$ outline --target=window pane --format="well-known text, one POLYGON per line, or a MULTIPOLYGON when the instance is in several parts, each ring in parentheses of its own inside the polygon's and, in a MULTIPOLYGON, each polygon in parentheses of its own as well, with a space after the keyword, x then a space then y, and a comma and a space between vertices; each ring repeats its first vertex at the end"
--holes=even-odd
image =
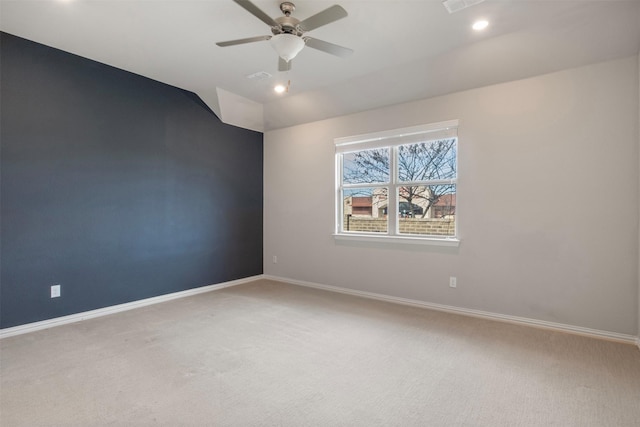
POLYGON ((374 188, 345 189, 343 192, 343 219, 342 230, 354 232, 375 232, 386 233, 388 229, 387 211, 388 197, 388 189, 385 187, 377 187, 374 188))
POLYGON ((367 150, 343 154, 343 180, 344 184, 374 183, 385 183, 389 182, 389 148, 383 148, 379 149, 367 150))
POLYGON ((443 236, 455 236, 456 185, 413 186, 403 186, 398 189, 398 211, 399 233, 406 234, 443 236))
POLYGON ((448 179, 452 179, 456 178, 456 152, 457 138, 446 139, 399 146, 398 153, 398 172, 399 182, 448 179))

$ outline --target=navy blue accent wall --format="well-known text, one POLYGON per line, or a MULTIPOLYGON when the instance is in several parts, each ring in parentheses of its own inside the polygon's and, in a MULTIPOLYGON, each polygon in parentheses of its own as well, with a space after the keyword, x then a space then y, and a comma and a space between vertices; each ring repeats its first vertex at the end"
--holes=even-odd
POLYGON ((263 134, 223 124, 195 94, 140 76, 4 33, 0 34, 1 141, 0 198, 1 257, 0 272, 0 327, 4 328, 255 275, 262 274, 263 134), (50 286, 56 282, 62 285, 62 297, 50 299, 50 286))

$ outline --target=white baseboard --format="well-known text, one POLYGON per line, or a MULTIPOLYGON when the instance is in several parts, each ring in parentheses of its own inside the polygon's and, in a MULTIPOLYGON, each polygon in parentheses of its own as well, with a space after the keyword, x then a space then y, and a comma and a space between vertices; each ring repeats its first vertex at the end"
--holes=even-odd
POLYGON ((78 322, 85 320, 117 313, 155 304, 221 289, 255 281, 263 278, 263 275, 257 275, 246 278, 200 287, 126 303, 74 314, 21 325, 9 328, 0 329, 0 339, 36 331, 62 325, 78 322))
POLYGON ((263 275, 263 279, 278 281, 290 284, 314 288, 372 299, 415 307, 423 308, 473 317, 492 320, 562 332, 602 339, 629 344, 636 344, 640 349, 640 337, 612 332, 593 329, 570 325, 502 314, 439 304, 409 299, 333 286, 268 275, 263 275))
POLYGON ((551 330, 636 345, 640 350, 640 337, 635 336, 533 319, 482 311, 415 300, 321 284, 268 275, 257 275, 246 278, 201 287, 159 296, 75 314, 17 326, 0 330, 0 339, 85 320, 117 313, 155 304, 230 287, 263 279, 278 281, 295 285, 313 288, 399 304, 451 313, 551 330))

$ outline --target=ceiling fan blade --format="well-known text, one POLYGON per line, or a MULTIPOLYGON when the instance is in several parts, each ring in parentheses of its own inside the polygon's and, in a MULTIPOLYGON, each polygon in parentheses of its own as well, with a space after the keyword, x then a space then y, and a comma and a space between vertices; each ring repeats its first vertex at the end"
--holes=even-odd
POLYGON ((342 58, 344 58, 352 54, 354 50, 334 44, 321 40, 308 37, 304 37, 305 42, 307 46, 342 58))
POLYGON ((333 22, 343 18, 348 15, 345 9, 338 5, 334 5, 304 20, 299 23, 299 27, 304 31, 310 31, 317 28, 333 22))
POLYGON ((260 36, 248 38, 233 40, 221 42, 217 42, 216 45, 223 47, 249 43, 267 40, 271 39, 272 36, 268 35, 264 35, 266 36, 260 36))
POLYGON ((278 23, 271 17, 264 12, 249 0, 232 0, 236 3, 242 7, 250 13, 265 23, 270 26, 278 26, 278 23))
POLYGON ((283 59, 280 56, 279 58, 278 67, 278 71, 287 71, 291 70, 291 60, 288 62, 283 59))

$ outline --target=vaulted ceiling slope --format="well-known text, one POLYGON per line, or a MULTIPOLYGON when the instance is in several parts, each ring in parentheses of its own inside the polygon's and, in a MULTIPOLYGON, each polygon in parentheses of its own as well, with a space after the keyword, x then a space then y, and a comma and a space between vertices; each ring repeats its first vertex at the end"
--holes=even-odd
MULTIPOLYGON (((440 0, 297 0, 294 16, 303 19, 339 2, 347 11, 348 17, 309 32, 314 37, 351 48, 356 52, 347 58, 338 58, 308 47, 295 58, 291 72, 277 72, 277 56, 267 41, 220 48, 215 42, 270 34, 266 25, 230 0, 109 0, 0 0, 0 27, 3 31, 195 92, 225 120, 220 100, 241 115, 245 112, 254 118, 245 127, 261 130, 269 130, 404 102, 532 76, 601 61, 637 54, 640 49, 640 0, 489 0, 450 15, 440 0), (481 17, 491 23, 482 33, 471 30, 472 23, 481 17), (280 96, 272 90, 276 83, 289 81, 290 91, 280 96), (272 76, 264 79, 250 79, 246 77, 259 72, 267 73, 272 76)), ((281 15, 278 0, 254 0, 255 4, 273 18, 281 15)))

